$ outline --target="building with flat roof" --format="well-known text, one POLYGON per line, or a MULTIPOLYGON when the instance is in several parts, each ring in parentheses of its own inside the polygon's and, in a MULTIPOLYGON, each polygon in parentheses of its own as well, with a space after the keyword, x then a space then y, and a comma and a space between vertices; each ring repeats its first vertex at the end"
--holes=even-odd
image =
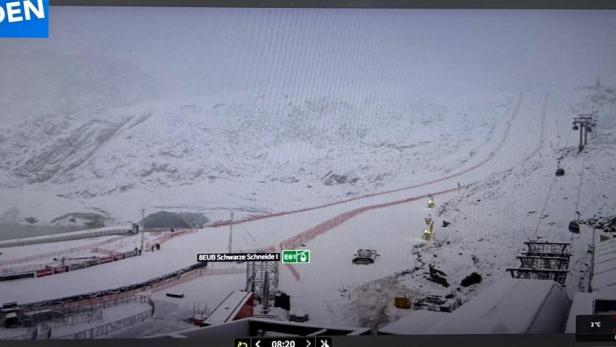
POLYGON ((548 280, 539 280, 503 278, 451 313, 424 311, 412 312, 400 319, 380 329, 381 332, 392 334, 514 334, 537 333, 554 333, 563 331, 569 307, 569 299, 562 287, 554 281, 548 280))

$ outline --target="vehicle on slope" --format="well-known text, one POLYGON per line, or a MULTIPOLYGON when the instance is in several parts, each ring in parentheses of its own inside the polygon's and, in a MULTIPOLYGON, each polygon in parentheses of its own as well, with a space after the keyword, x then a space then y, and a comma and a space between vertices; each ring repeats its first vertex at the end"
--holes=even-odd
POLYGON ((365 265, 372 264, 375 262, 377 256, 379 256, 379 255, 376 250, 370 249, 359 249, 354 256, 352 260, 353 264, 361 265, 365 265))

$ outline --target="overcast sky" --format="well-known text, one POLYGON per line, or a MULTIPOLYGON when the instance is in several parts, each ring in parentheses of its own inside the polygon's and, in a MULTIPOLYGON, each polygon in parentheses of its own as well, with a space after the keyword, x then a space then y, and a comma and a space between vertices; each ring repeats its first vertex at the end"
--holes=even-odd
POLYGON ((403 91, 407 88, 429 86, 471 86, 520 90, 529 89, 566 89, 593 83, 599 74, 605 83, 616 82, 616 11, 511 11, 349 10, 151 8, 53 7, 51 13, 51 38, 47 40, 0 40, 0 54, 44 54, 48 51, 64 54, 83 54, 131 63, 156 80, 164 98, 236 90, 284 90, 299 91, 312 88, 325 92, 348 88, 365 93, 403 91))

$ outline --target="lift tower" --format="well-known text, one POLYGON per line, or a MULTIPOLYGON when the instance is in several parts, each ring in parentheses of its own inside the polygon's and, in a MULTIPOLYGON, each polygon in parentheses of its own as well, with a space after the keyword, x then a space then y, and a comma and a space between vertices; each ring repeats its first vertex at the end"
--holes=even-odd
POLYGON ((572 125, 572 130, 579 130, 579 153, 583 150, 585 145, 587 145, 587 133, 592 132, 592 128, 596 126, 596 122, 594 120, 594 114, 579 114, 578 116, 574 117, 572 125))

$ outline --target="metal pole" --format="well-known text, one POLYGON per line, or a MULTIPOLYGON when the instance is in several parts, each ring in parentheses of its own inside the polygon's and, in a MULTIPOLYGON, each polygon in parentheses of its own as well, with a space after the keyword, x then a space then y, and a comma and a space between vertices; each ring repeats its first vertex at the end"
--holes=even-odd
POLYGON ((254 294, 256 294, 256 268, 255 263, 251 263, 251 284, 250 291, 254 294))
POLYGON ((593 225, 593 248, 591 256, 591 263, 589 279, 588 289, 591 294, 593 292, 592 285, 593 276, 594 274, 595 258, 596 244, 595 246, 596 240, 596 236, 595 231, 596 233, 596 229, 593 225))
POLYGON ((144 240, 145 226, 145 220, 144 222, 145 216, 145 209, 143 209, 141 210, 142 214, 142 219, 141 223, 142 225, 141 240, 141 244, 140 249, 143 255, 144 240))
POLYGON ((262 306, 264 313, 268 313, 269 309, 269 281, 269 273, 266 271, 264 275, 263 295, 262 306))
POLYGON ((246 262, 246 280, 245 291, 248 292, 250 288, 250 265, 249 267, 250 262, 246 262))
POLYGON ((231 253, 232 251, 232 235, 233 217, 233 212, 231 212, 230 215, 229 233, 229 237, 228 252, 231 253))
POLYGON ((583 146, 583 126, 584 125, 580 124, 580 130, 579 147, 579 152, 581 152, 582 151, 584 147, 583 146))

